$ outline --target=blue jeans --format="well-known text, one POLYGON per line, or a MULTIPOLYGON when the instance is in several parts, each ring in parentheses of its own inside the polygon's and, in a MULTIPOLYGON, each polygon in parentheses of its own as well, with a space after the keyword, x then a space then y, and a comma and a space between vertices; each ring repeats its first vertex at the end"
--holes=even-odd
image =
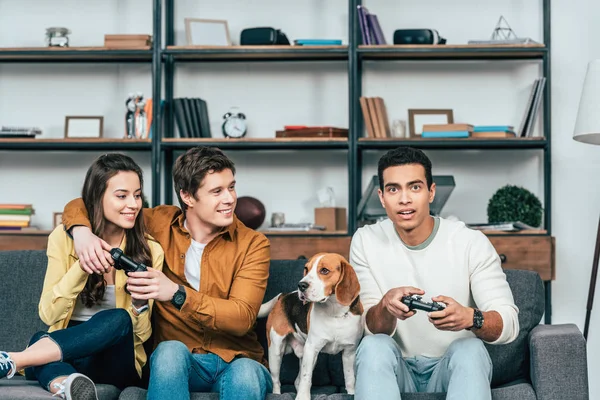
POLYGON ((272 392, 272 381, 269 371, 262 365, 256 361, 246 358, 236 358, 228 364, 215 354, 192 354, 182 342, 176 341, 166 341, 159 344, 151 356, 150 365, 150 377, 147 400, 168 400, 190 399, 190 392, 214 392, 219 393, 219 400, 265 400, 267 393, 272 392))
POLYGON ((111 384, 122 389, 128 386, 139 384, 140 379, 135 366, 132 321, 128 313, 122 309, 112 309, 99 312, 85 322, 72 321, 68 328, 49 333, 41 331, 35 334, 30 341, 29 346, 47 336, 57 344, 61 351, 62 357, 61 361, 53 362, 40 366, 25 369, 27 380, 38 380, 41 386, 49 390, 50 383, 59 376, 65 376, 77 372, 86 375, 96 383, 111 384))
POLYGON ((446 400, 491 400, 491 392, 492 364, 488 352, 480 339, 474 338, 460 339, 453 342, 441 358, 430 358, 422 356, 403 358, 397 343, 388 335, 378 334, 364 337, 357 350, 355 400, 378 399, 401 400, 401 393, 431 392, 447 392, 446 400))

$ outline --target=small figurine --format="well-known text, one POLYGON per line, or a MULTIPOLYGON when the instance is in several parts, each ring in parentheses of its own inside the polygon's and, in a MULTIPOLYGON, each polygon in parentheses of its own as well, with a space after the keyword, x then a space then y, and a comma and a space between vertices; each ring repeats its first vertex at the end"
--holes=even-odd
POLYGON ((136 100, 133 94, 130 92, 126 101, 126 106, 127 110, 125 118, 126 126, 125 138, 131 139, 135 138, 136 128, 135 114, 136 112, 136 100))
POLYGON ((135 137, 139 139, 145 138, 148 134, 147 129, 147 117, 145 109, 146 101, 142 93, 137 93, 135 104, 137 109, 135 113, 135 137))

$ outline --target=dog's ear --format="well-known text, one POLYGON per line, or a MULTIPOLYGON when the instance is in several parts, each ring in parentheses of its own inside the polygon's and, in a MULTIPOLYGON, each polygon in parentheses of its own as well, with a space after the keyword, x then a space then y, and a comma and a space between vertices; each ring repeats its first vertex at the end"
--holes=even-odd
POLYGON ((335 287, 335 292, 337 300, 339 303, 345 306, 350 306, 355 299, 359 296, 360 290, 360 285, 356 274, 353 268, 345 258, 340 256, 341 272, 340 280, 338 282, 335 287))

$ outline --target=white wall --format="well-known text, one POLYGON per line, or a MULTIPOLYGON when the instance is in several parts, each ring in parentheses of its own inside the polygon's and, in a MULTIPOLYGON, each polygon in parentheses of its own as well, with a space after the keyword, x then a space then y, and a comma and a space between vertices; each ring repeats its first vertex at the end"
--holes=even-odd
MULTIPOLYGON (((587 61, 600 56, 598 17, 600 4, 591 0, 554 1, 552 5, 552 148, 552 223, 556 243, 557 279, 553 284, 553 323, 575 323, 583 327, 594 240, 600 208, 600 191, 596 184, 600 169, 600 148, 574 142, 571 137, 587 61)), ((249 137, 274 137, 274 131, 286 124, 302 124, 347 126, 348 100, 346 69, 344 63, 320 63, 178 64, 176 73, 175 96, 198 96, 207 99, 213 134, 218 137, 223 114, 232 106, 239 106, 249 119, 249 137)), ((368 62, 364 67, 363 95, 384 97, 390 118, 407 119, 407 108, 453 108, 455 120, 477 124, 512 124, 518 127, 530 85, 539 72, 537 64, 519 62, 421 63, 368 62)), ((104 115, 106 137, 121 137, 126 94, 135 90, 151 95, 150 65, 22 65, 0 64, 0 125, 36 125, 43 128, 45 137, 62 137, 65 115, 104 115)), ((285 212, 288 222, 312 221, 316 190, 326 186, 334 187, 339 205, 347 206, 347 159, 344 151, 276 152, 244 152, 227 152, 238 166, 238 194, 258 197, 266 206, 268 215, 276 211, 285 212)), ((72 29, 71 45, 102 45, 104 33, 151 33, 151 2, 140 0, 85 1, 0 0, 0 47, 43 45, 45 27, 65 25, 72 29)), ((450 44, 489 37, 499 16, 504 15, 518 35, 542 40, 541 1, 525 2, 519 0, 395 1, 373 0, 365 5, 378 15, 388 42, 392 41, 393 30, 402 27, 436 27, 450 44)), ((341 38, 347 43, 347 2, 342 0, 281 1, 265 0, 251 5, 241 0, 206 1, 178 0, 176 10, 177 44, 184 45, 184 17, 227 19, 233 43, 238 43, 241 29, 253 26, 271 26, 284 29, 289 38, 341 38)), ((453 214, 469 222, 485 222, 487 201, 497 188, 508 183, 524 186, 543 199, 542 159, 539 151, 429 151, 436 174, 453 174, 458 184, 442 214, 453 214)), ((32 202, 37 211, 32 223, 47 230, 51 226, 52 212, 61 210, 65 202, 78 195, 85 170, 97 153, 70 153, 0 152, 0 202, 32 202)), ((590 331, 589 351, 590 377, 597 375, 600 370, 600 314, 595 312, 590 331)), ((366 154, 362 173, 364 183, 376 170, 377 158, 383 153, 375 151, 366 154)), ((149 186, 150 154, 132 153, 144 168, 149 186)), ((591 378, 592 398, 600 398, 600 384, 591 378)))

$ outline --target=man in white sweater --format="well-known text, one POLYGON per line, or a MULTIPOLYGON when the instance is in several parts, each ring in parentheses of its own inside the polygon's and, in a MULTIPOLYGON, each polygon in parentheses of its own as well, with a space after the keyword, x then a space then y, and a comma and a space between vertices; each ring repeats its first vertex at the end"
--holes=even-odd
POLYGON ((361 284, 361 300, 365 308, 365 335, 357 351, 355 400, 399 400, 402 392, 447 392, 447 399, 491 400, 492 363, 483 342, 494 344, 511 343, 519 332, 518 313, 497 253, 485 235, 466 227, 463 223, 430 216, 430 205, 435 195, 435 185, 432 181, 431 162, 423 152, 414 148, 400 147, 387 153, 379 160, 378 171, 380 185, 379 196, 388 216, 386 220, 360 228, 353 237, 349 257, 361 284), (445 303, 445 310, 432 312, 410 310, 401 300, 403 296, 420 295, 423 301, 445 303))

